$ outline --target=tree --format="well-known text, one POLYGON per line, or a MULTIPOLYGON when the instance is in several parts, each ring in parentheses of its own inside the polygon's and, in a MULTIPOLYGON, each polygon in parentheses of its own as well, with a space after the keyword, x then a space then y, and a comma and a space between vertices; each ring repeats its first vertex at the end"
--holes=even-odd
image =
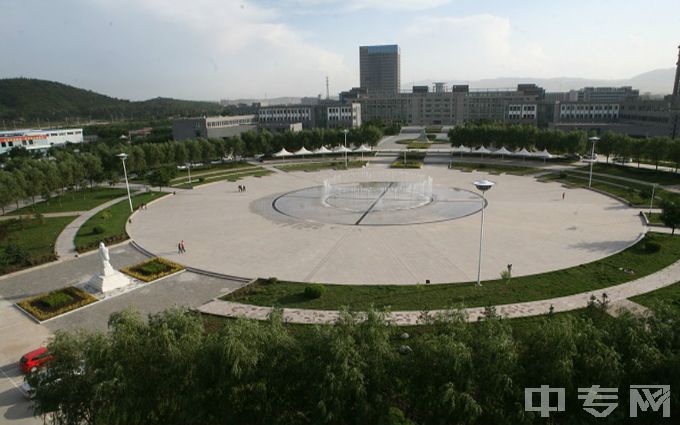
POLYGON ((660 218, 664 225, 672 229, 672 234, 674 234, 675 230, 680 224, 680 205, 668 200, 663 200, 661 206, 662 210, 660 218))
POLYGON ((10 204, 17 202, 20 197, 20 188, 18 188, 18 183, 15 179, 12 173, 4 171, 0 171, 0 206, 4 215, 5 211, 5 208, 10 204))
POLYGON ((666 137, 654 137, 647 143, 646 148, 645 156, 649 159, 654 162, 656 171, 658 170, 659 162, 667 158, 669 152, 670 144, 670 139, 666 137))
POLYGON ((165 166, 157 169, 150 173, 147 179, 150 185, 155 186, 159 186, 159 190, 162 190, 162 187, 169 185, 171 180, 176 176, 177 172, 176 168, 171 166, 165 166))

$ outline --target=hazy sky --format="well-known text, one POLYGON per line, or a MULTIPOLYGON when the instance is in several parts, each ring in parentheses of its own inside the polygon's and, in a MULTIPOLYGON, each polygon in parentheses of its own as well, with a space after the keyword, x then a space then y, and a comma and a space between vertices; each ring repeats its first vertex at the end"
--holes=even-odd
POLYGON ((114 96, 138 100, 157 96, 214 100, 225 98, 297 95, 314 95, 325 92, 325 77, 329 75, 332 94, 358 84, 359 44, 400 44, 402 54, 402 84, 425 79, 460 80, 501 77, 548 77, 627 78, 652 69, 674 67, 680 38, 680 0, 615 1, 581 0, 559 1, 449 0, 0 0, 0 77, 32 77, 59 81, 114 96))

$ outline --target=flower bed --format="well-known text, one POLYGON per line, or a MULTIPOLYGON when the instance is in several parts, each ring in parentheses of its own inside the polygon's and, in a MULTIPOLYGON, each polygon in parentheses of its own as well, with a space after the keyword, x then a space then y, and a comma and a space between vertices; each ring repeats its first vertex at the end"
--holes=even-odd
POLYGON ((135 265, 121 269, 121 271, 141 281, 148 282, 173 274, 184 269, 184 267, 178 264, 162 258, 157 257, 135 265))
POLYGON ((99 300, 83 290, 71 286, 50 292, 41 294, 31 298, 21 301, 17 305, 25 311, 40 321, 44 321, 92 303, 99 300))

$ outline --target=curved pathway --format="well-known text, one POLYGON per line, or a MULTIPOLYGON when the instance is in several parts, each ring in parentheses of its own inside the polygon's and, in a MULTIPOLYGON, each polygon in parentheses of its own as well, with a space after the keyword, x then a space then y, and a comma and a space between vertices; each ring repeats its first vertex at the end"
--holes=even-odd
MULTIPOLYGON (((551 299, 502 305, 496 306, 497 313, 505 318, 516 318, 540 315, 548 313, 552 307, 554 312, 565 312, 584 308, 589 304, 592 295, 601 300, 602 294, 606 293, 611 305, 616 304, 621 305, 622 300, 659 289, 680 281, 680 260, 671 265, 653 274, 622 284, 597 290, 551 299)), ((198 311, 208 314, 229 317, 239 317, 260 320, 266 320, 274 308, 235 303, 216 299, 199 307, 198 311)), ((312 324, 331 324, 335 322, 340 314, 338 310, 320 310, 283 308, 283 319, 289 323, 312 324)), ((396 311, 387 313, 387 320, 391 323, 397 325, 414 325, 424 323, 426 319, 430 319, 446 314, 448 310, 437 310, 423 311, 416 310, 412 311, 396 311)), ((484 314, 484 307, 463 309, 468 321, 476 321, 484 314)))
POLYGON ((80 227, 90 218, 99 212, 119 202, 127 199, 127 195, 126 195, 101 204, 94 208, 81 214, 64 229, 58 236, 55 246, 55 250, 58 257, 61 260, 73 258, 78 254, 74 242, 75 237, 80 227))

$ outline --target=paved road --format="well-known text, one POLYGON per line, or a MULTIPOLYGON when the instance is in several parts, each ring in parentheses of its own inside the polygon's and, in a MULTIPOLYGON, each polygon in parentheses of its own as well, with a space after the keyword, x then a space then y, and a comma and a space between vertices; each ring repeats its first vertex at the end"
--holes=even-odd
MULTIPOLYGON (((39 424, 43 422, 32 416, 31 403, 26 400, 18 388, 24 378, 17 367, 17 361, 22 354, 46 343, 50 336, 57 330, 72 330, 80 328, 91 330, 106 330, 110 313, 128 308, 134 309, 145 315, 158 312, 176 306, 196 307, 208 302, 214 298, 234 290, 243 283, 185 272, 178 274, 111 299, 99 302, 39 325, 12 305, 20 300, 42 292, 86 281, 100 269, 100 259, 96 253, 84 255, 72 260, 54 263, 0 278, 0 424, 39 424)), ((117 269, 144 260, 144 256, 127 243, 110 249, 111 263, 117 269)))

